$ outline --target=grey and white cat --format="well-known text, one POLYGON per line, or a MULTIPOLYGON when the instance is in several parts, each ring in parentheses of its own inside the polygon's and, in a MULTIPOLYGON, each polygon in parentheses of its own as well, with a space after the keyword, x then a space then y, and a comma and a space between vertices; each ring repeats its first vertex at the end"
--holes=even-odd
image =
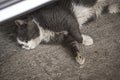
POLYGON ((66 44, 70 49, 75 56, 76 61, 80 64, 84 64, 85 60, 86 59, 82 56, 81 55, 79 47, 79 43, 81 43, 85 45, 91 45, 93 44, 93 40, 90 36, 84 35, 80 33, 80 29, 84 23, 85 23, 90 19, 97 16, 101 15, 104 10, 106 10, 111 13, 115 13, 119 12, 119 3, 116 3, 114 0, 113 3, 112 3, 107 0, 59 0, 54 3, 47 6, 41 8, 35 12, 32 13, 27 16, 26 18, 17 20, 15 22, 18 27, 17 34, 17 39, 18 43, 22 45, 22 48, 27 49, 33 49, 41 43, 58 42, 62 42, 66 44))

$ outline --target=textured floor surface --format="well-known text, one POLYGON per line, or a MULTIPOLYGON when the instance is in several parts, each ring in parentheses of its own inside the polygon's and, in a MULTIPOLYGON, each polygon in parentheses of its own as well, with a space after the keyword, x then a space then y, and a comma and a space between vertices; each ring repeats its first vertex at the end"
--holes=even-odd
POLYGON ((81 66, 75 62, 74 58, 70 55, 68 51, 61 46, 59 45, 39 45, 36 49, 28 51, 20 48, 16 41, 14 37, 15 35, 13 34, 14 26, 10 25, 4 25, 0 26, 0 80, 120 80, 120 16, 116 14, 112 15, 107 14, 100 17, 96 20, 86 25, 81 29, 82 33, 90 35, 94 40, 94 44, 91 46, 86 46, 82 45, 80 46, 81 52, 86 58, 86 60, 85 64, 81 66))

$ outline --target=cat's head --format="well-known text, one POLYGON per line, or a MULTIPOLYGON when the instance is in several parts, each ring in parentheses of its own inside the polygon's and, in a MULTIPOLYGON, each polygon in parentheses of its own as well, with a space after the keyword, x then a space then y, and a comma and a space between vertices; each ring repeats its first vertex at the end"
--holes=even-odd
POLYGON ((26 19, 22 20, 15 20, 15 24, 17 25, 17 41, 21 46, 22 44, 22 48, 28 49, 32 49, 36 47, 40 42, 40 31, 38 26, 36 22, 35 24, 35 21, 31 19, 27 20, 29 19, 26 19))

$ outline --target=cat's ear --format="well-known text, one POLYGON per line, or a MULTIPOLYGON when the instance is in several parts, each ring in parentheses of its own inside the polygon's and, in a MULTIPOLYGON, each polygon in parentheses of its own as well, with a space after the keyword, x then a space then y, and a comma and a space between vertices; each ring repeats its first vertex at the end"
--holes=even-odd
POLYGON ((15 24, 18 26, 20 26, 26 24, 26 21, 22 20, 15 20, 15 24))

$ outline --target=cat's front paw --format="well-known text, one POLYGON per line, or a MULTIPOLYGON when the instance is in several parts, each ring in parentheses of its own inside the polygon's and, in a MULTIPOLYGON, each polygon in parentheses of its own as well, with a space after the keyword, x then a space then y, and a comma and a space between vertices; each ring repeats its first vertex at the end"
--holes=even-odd
POLYGON ((83 42, 81 43, 87 46, 92 45, 93 44, 93 40, 90 36, 86 35, 83 34, 82 36, 83 38, 83 42))
POLYGON ((28 50, 32 49, 28 46, 23 45, 22 48, 28 50))
POLYGON ((28 50, 34 49, 36 47, 32 46, 29 46, 23 45, 22 48, 28 50))
POLYGON ((77 62, 81 65, 85 63, 85 58, 78 53, 76 58, 75 58, 77 62))

